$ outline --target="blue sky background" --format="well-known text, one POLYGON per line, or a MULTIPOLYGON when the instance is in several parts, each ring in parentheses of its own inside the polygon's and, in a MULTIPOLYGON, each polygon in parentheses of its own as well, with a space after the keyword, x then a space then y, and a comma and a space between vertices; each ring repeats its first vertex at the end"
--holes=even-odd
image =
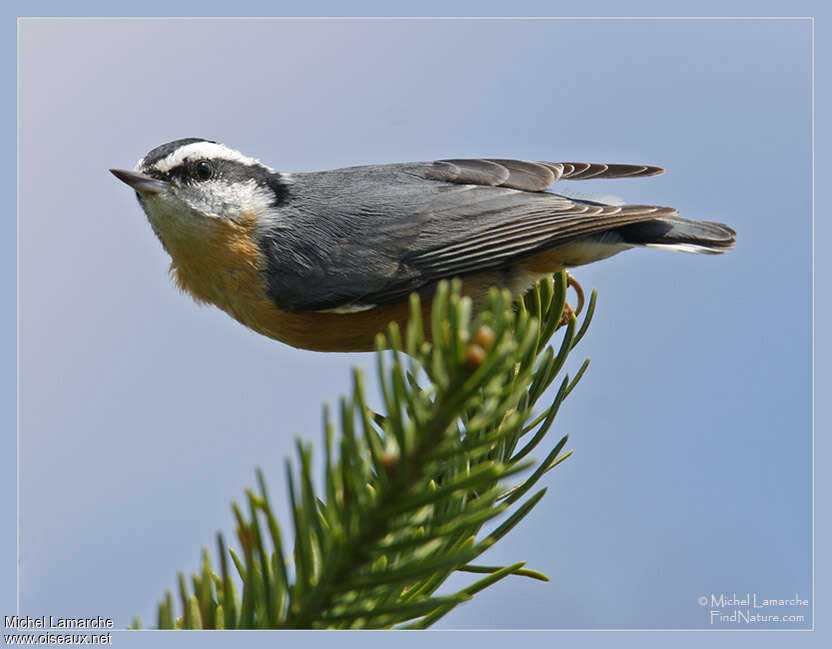
POLYGON ((176 292, 166 275, 167 259, 129 190, 106 173, 107 166, 131 166, 145 151, 167 140, 193 135, 217 139, 284 171, 300 171, 365 163, 477 156, 649 163, 665 166, 669 173, 652 179, 563 185, 567 191, 613 191, 631 202, 674 205, 686 216, 728 222, 739 232, 737 250, 717 259, 638 250, 575 272, 585 287, 600 290, 597 316, 569 369, 591 355, 591 368, 560 413, 554 432, 568 432, 574 455, 545 480, 550 492, 521 527, 486 556, 489 564, 524 561, 554 578, 549 585, 515 578, 487 591, 446 618, 445 628, 711 628, 699 595, 750 591, 774 598, 811 595, 810 266, 811 237, 810 22, 804 21, 95 21, 26 21, 20 27, 19 350, 21 610, 24 614, 109 615, 125 626, 136 613, 151 624, 156 601, 175 584, 176 570, 196 570, 201 547, 233 529, 228 503, 254 482, 253 467, 263 466, 275 497, 283 494, 283 468, 296 435, 319 444, 321 404, 348 390, 350 366, 372 367, 372 355, 323 355, 295 350, 251 333, 215 309, 200 308, 176 292))

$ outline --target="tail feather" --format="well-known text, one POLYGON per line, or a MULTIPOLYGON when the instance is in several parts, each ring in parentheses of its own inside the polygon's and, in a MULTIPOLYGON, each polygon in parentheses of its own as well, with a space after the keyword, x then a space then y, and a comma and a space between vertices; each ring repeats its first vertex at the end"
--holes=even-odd
POLYGON ((721 254, 733 248, 736 240, 736 232, 731 228, 721 223, 692 220, 677 216, 668 216, 663 218, 625 225, 615 230, 627 244, 701 254, 721 254))

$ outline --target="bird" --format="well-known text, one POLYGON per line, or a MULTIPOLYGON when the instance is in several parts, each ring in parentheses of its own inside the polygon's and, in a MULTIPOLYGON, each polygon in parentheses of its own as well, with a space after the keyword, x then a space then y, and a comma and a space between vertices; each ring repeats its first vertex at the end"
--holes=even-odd
POLYGON ((157 146, 139 160, 134 170, 110 169, 111 173, 133 189, 156 235, 171 258, 170 272, 177 286, 200 303, 211 303, 254 331, 297 348, 337 353, 374 350, 375 336, 391 322, 407 323, 410 293, 415 292, 429 302, 440 280, 461 277, 463 294, 470 296, 476 308, 493 285, 520 295, 546 275, 601 260, 636 246, 717 255, 733 248, 737 233, 726 224, 682 218, 675 208, 580 199, 547 191, 551 185, 571 180, 648 177, 663 173, 664 169, 652 165, 529 161, 497 158, 442 159, 434 161, 357 166, 317 172, 283 173, 213 140, 186 137, 157 146))

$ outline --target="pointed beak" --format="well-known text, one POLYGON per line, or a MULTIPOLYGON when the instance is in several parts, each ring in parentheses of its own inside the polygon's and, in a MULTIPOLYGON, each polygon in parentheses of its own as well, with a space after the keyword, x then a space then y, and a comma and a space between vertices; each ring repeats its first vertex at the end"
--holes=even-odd
POLYGON ((170 183, 137 172, 118 169, 110 169, 109 171, 117 178, 131 187, 137 192, 141 194, 158 194, 167 191, 170 183))

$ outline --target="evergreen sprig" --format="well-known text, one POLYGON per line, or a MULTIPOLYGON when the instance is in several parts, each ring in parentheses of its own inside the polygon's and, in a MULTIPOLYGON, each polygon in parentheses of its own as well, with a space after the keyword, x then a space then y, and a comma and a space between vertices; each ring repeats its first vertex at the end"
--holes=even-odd
POLYGON ((288 489, 294 541, 292 554, 286 552, 284 536, 274 515, 262 473, 257 472, 258 490, 247 492, 247 513, 234 504, 240 552, 226 547, 222 534, 217 537, 220 574, 214 572, 208 550, 204 550, 201 575, 179 576, 179 617, 170 591, 158 607, 157 628, 426 628, 480 591, 511 574, 549 580, 520 562, 507 566, 485 566, 472 563, 517 524, 539 502, 546 490, 542 488, 521 502, 542 476, 572 453, 563 451, 567 438, 560 438, 542 462, 534 463, 528 456, 545 438, 559 408, 585 371, 588 359, 573 378, 564 375, 552 403, 535 415, 535 405, 560 373, 568 354, 585 333, 595 307, 594 291, 579 330, 574 316, 564 317, 568 276, 563 272, 541 282, 517 303, 508 292, 492 290, 482 310, 473 315, 470 299, 460 296, 460 283, 440 283, 428 319, 423 320, 419 298, 411 296, 411 317, 404 333, 394 323, 377 340, 378 379, 386 412, 374 413, 367 405, 362 372, 355 369, 352 395, 339 401, 340 437, 335 440, 335 426, 328 410, 324 417, 324 490, 319 495, 313 486, 311 448, 299 442, 297 471, 287 462, 288 489), (436 595, 438 589, 454 571, 487 575, 451 595, 436 595), (547 343, 563 322, 567 322, 557 351, 547 343), (506 518, 483 535, 482 528, 503 513, 506 518), (512 486, 507 479, 529 469, 531 474, 512 486), (432 341, 426 342, 423 324, 430 324, 432 341), (229 557, 238 575, 233 578, 229 557))

